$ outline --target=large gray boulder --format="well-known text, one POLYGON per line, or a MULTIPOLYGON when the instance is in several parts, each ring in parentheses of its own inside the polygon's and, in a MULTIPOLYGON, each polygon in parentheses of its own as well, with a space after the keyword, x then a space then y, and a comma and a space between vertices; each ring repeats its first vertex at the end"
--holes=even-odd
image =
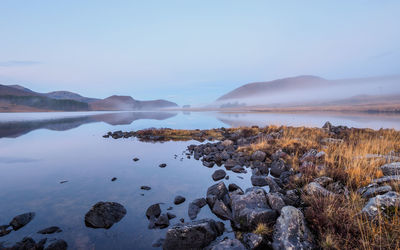
POLYGON ((393 214, 391 213, 397 209, 400 209, 400 194, 396 192, 391 191, 381 195, 377 195, 376 197, 369 199, 368 203, 366 204, 362 210, 362 213, 365 214, 368 218, 372 219, 376 219, 379 214, 386 217, 389 217, 393 214))
POLYGON ((383 194, 393 190, 392 189, 391 186, 386 185, 382 186, 379 186, 375 183, 374 183, 358 190, 358 193, 361 194, 362 198, 366 198, 365 199, 374 197, 374 196, 383 194))
POLYGON ((277 220, 274 231, 273 238, 273 249, 277 250, 286 249, 313 249, 313 238, 310 231, 307 226, 303 215, 300 210, 294 207, 290 206, 286 206, 281 209, 281 214, 277 220))
POLYGON ((127 213, 126 209, 120 204, 115 202, 98 202, 86 213, 85 218, 85 223, 87 227, 96 228, 103 228, 107 229, 111 227, 115 223, 119 222, 127 213))
POLYGON ((236 228, 243 230, 254 230, 257 226, 258 223, 266 223, 266 224, 274 222, 278 215, 276 211, 271 208, 268 203, 265 190, 261 188, 252 188, 247 190, 245 194, 232 196, 232 202, 231 200, 232 207, 233 223, 236 228))
POLYGON ((381 184, 385 183, 396 182, 400 182, 400 175, 392 175, 390 176, 386 176, 373 180, 373 183, 381 184))
POLYGON ((204 220, 195 221, 187 223, 179 223, 168 229, 163 245, 163 249, 167 250, 184 249, 201 249, 206 247, 219 236, 223 234, 224 228, 224 224, 220 222, 216 222, 211 219, 202 219, 204 220))
POLYGON ((381 168, 382 171, 385 176, 398 175, 400 175, 400 162, 393 162, 395 163, 391 163, 383 165, 381 168))

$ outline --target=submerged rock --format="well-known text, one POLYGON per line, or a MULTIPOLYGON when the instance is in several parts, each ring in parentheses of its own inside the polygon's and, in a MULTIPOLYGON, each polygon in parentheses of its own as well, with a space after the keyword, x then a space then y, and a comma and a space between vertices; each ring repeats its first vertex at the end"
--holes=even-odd
POLYGON ((3 225, 1 226, 0 227, 0 237, 4 236, 10 233, 12 230, 10 227, 12 226, 8 225, 3 225))
POLYGON ((219 236, 223 234, 224 228, 224 224, 220 222, 216 222, 211 219, 202 219, 204 220, 195 221, 187 223, 179 223, 168 229, 165 240, 163 244, 163 249, 167 250, 184 249, 199 249, 203 248, 207 246, 219 236))
POLYGON ((85 223, 87 227, 96 228, 103 228, 107 229, 111 227, 115 223, 119 222, 127 213, 126 209, 121 204, 114 202, 98 202, 86 213, 85 218, 85 223))
POLYGON ((205 199, 203 198, 199 198, 201 199, 197 199, 190 203, 189 204, 188 211, 188 215, 191 220, 192 220, 196 219, 199 212, 200 212, 201 208, 207 204, 205 199))
POLYGON ((55 226, 51 226, 53 227, 49 227, 41 230, 36 233, 40 234, 50 234, 62 232, 62 231, 59 227, 55 226))
POLYGON ((281 214, 276 222, 273 238, 273 249, 277 250, 284 249, 313 249, 313 238, 310 231, 307 226, 303 215, 300 210, 294 207, 290 206, 286 206, 281 209, 281 214))
POLYGON ((151 187, 147 186, 141 186, 140 189, 148 191, 149 190, 151 190, 151 187))
POLYGON ((9 223, 12 228, 16 231, 23 227, 31 221, 35 217, 35 213, 33 212, 28 212, 30 213, 25 213, 17 216, 12 219, 10 223, 9 223))
POLYGON ((168 165, 164 163, 163 163, 159 165, 160 168, 164 168, 168 165))

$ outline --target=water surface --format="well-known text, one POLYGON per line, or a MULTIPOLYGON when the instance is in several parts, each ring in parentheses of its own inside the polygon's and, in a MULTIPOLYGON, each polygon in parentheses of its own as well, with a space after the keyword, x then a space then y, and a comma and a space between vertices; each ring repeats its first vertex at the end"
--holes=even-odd
MULTIPOLYGON (((145 210, 152 204, 161 202, 163 213, 171 205, 177 217, 169 222, 174 225, 181 217, 188 221, 187 210, 189 202, 196 198, 205 197, 207 188, 215 183, 210 177, 217 167, 210 169, 202 166, 201 161, 186 158, 184 152, 187 146, 196 142, 142 143, 133 138, 115 140, 110 138, 101 138, 106 132, 118 130, 134 130, 152 127, 165 127, 190 129, 254 125, 262 126, 272 124, 320 126, 328 120, 335 124, 378 129, 382 127, 400 129, 400 116, 381 116, 337 114, 283 114, 261 113, 210 113, 136 112, 93 112, 91 113, 68 113, 0 114, 0 225, 7 224, 16 215, 32 211, 36 213, 34 220, 22 229, 0 238, 5 245, 11 245, 26 236, 30 236, 37 240, 45 237, 35 233, 39 230, 51 226, 59 226, 64 232, 48 236, 49 239, 57 238, 66 240, 71 249, 154 249, 150 246, 154 240, 164 236, 167 229, 149 230, 145 210), (127 209, 127 214, 123 219, 108 230, 87 228, 84 223, 84 214, 98 201, 112 201, 120 203, 127 209), (182 195, 188 198, 186 202, 177 206, 172 203, 175 195, 182 195), (149 192, 140 189, 143 184, 153 187, 149 192), (158 168, 159 163, 167 163, 167 168, 158 168), (140 158, 138 162, 131 161, 135 157, 140 158), (112 177, 117 177, 117 181, 111 182, 112 177), (60 184, 64 179, 69 182, 60 184)), ((251 186, 250 173, 241 175, 229 172, 230 179, 224 183, 236 183, 244 189, 251 186)), ((216 218, 206 206, 202 210, 198 218, 216 218)), ((229 223, 225 222, 226 228, 230 229, 229 223)))

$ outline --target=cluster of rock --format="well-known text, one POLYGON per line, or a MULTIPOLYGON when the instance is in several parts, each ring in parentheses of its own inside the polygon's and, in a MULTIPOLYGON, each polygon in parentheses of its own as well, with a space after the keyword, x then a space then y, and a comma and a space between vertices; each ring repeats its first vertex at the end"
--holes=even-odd
POLYGON ((384 176, 378 179, 373 180, 371 184, 358 190, 358 191, 362 196, 364 198, 369 198, 367 203, 362 210, 362 213, 372 220, 376 219, 380 216, 389 217, 393 216, 394 211, 400 211, 400 195, 398 192, 392 191, 392 185, 400 187, 400 162, 395 162, 393 163, 386 164, 381 167, 382 172, 384 176))
MULTIPOLYGON (((31 249, 42 250, 40 249, 51 250, 62 250, 67 249, 68 245, 64 240, 60 239, 59 240, 53 239, 48 242, 46 237, 37 242, 30 237, 24 237, 21 241, 10 247, 5 247, 0 244, 0 248, 3 249, 18 250, 31 249)), ((0 237, 4 236, 12 232, 13 230, 16 231, 20 229, 25 226, 34 219, 36 213, 32 212, 21 214, 16 216, 11 220, 9 224, 0 226, 0 237)), ((49 234, 58 233, 62 231, 59 227, 53 226, 38 231, 37 234, 49 234)))
POLYGON ((161 209, 159 204, 157 202, 157 204, 150 205, 146 211, 146 216, 149 221, 149 225, 148 228, 150 229, 154 229, 158 228, 160 229, 168 227, 170 224, 170 220, 176 217, 177 216, 169 212, 165 213, 161 213, 161 209))

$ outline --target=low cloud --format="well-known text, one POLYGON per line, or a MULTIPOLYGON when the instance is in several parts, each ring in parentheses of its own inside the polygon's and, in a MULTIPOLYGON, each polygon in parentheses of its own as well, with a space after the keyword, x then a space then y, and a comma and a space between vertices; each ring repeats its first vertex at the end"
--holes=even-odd
POLYGON ((0 61, 0 67, 18 67, 31 66, 43 63, 38 61, 22 60, 10 60, 8 61, 0 61))

